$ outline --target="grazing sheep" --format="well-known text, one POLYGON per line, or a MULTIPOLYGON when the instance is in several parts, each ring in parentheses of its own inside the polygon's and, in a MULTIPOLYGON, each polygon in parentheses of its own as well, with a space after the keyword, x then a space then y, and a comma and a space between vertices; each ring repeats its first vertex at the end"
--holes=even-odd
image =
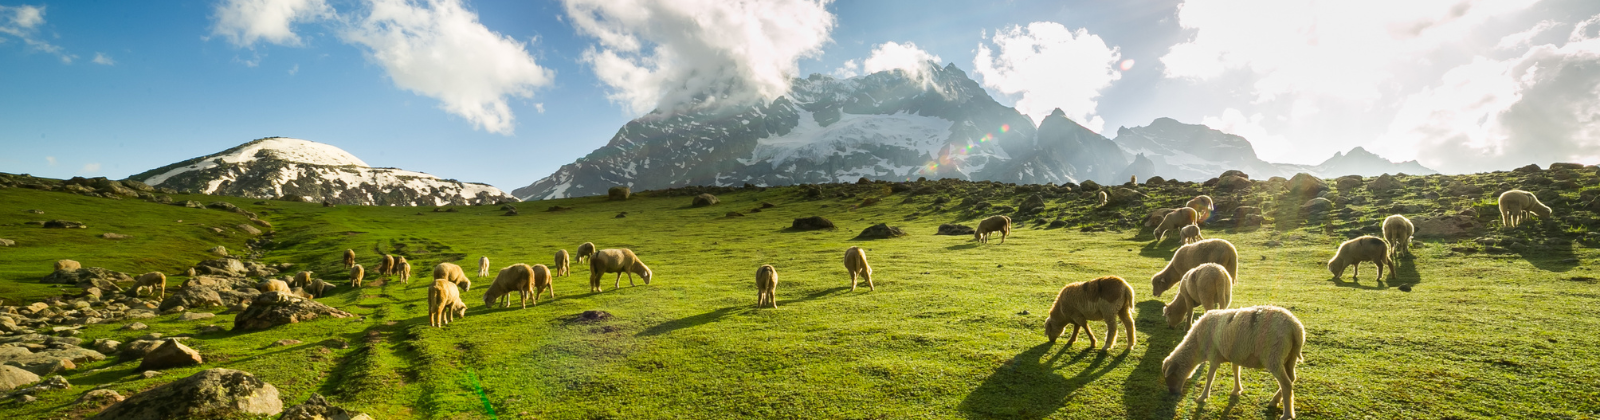
POLYGON ((1206 239, 1179 248, 1164 269, 1152 276, 1153 294, 1158 297, 1165 291, 1179 282, 1188 271, 1205 263, 1215 263, 1224 267, 1234 282, 1240 281, 1237 270, 1238 262, 1238 254, 1236 248, 1228 241, 1221 239, 1206 239))
POLYGON ((578 262, 582 263, 586 261, 586 259, 592 257, 596 250, 596 246, 591 242, 586 242, 579 245, 577 249, 575 257, 578 262))
POLYGON ((778 275, 775 269, 771 264, 760 266, 756 272, 756 287, 758 291, 758 301, 757 306, 760 307, 770 304, 774 309, 777 308, 775 300, 775 291, 778 281, 778 275))
POLYGON ((396 261, 392 255, 385 254, 382 259, 375 273, 380 276, 386 276, 393 271, 393 267, 396 261))
POLYGON ((288 282, 291 287, 304 287, 311 282, 312 277, 314 273, 309 271, 300 271, 288 282))
POLYGON ((303 289, 304 290, 313 296, 313 298, 318 297, 326 296, 326 293, 337 287, 320 279, 316 279, 309 282, 303 289))
POLYGON ((1530 212, 1542 218, 1547 218, 1551 216, 1552 212, 1551 208, 1543 204, 1531 193, 1521 190, 1510 190, 1501 194, 1498 201, 1503 227, 1513 228, 1521 224, 1530 212))
POLYGON ((291 291, 291 288, 287 282, 276 279, 268 279, 258 284, 257 288, 261 293, 272 292, 280 292, 287 293, 291 291))
POLYGON ((537 305, 540 294, 548 290, 551 299, 555 298, 553 287, 553 276, 552 270, 542 264, 536 264, 531 267, 533 271, 532 281, 534 304, 537 305))
MULTIPOLYGON (((464 317, 466 308, 465 303, 461 301, 460 296, 461 290, 450 280, 446 278, 436 278, 428 291, 428 299, 430 322, 430 326, 437 327, 442 327, 452 321, 453 317, 464 317)), ((460 274, 459 266, 454 274, 460 274)))
POLYGON ((1192 208, 1187 207, 1183 207, 1175 210, 1165 216, 1160 224, 1154 229, 1153 233, 1157 243, 1162 242, 1168 232, 1174 232, 1185 226, 1196 224, 1198 217, 1198 212, 1192 208))
POLYGON ((402 257, 398 263, 399 267, 399 275, 400 279, 404 284, 408 284, 411 276, 412 268, 410 264, 402 257))
POLYGON ((158 294, 158 300, 164 300, 166 284, 166 277, 163 273, 157 272, 152 272, 143 274, 136 278, 134 293, 135 297, 143 294, 144 290, 148 290, 152 294, 158 294))
POLYGON ((1180 232, 1180 237, 1183 244, 1190 244, 1205 239, 1202 235, 1199 226, 1196 224, 1192 224, 1183 227, 1180 232))
POLYGON ((480 278, 488 276, 490 268, 490 264, 489 260, 486 256, 482 256, 479 261, 478 276, 480 278))
POLYGON ((1391 256, 1398 255, 1411 255, 1409 248, 1410 243, 1415 231, 1415 227, 1411 221, 1404 216, 1396 214, 1390 216, 1385 219, 1382 225, 1382 231, 1385 239, 1391 246, 1390 250, 1391 256))
POLYGON ((872 280, 872 270, 866 258, 864 251, 859 247, 853 246, 846 251, 844 258, 844 263, 845 267, 849 273, 852 281, 852 292, 856 290, 858 283, 857 277, 858 275, 869 284, 869 290, 875 291, 875 287, 872 280))
POLYGON ((985 219, 980 222, 975 232, 975 240, 983 243, 987 243, 991 233, 997 231, 1002 234, 1002 239, 1000 243, 1003 244, 1011 229, 1011 218, 1001 215, 996 215, 985 219))
POLYGON ((439 263, 434 269, 432 275, 434 279, 445 279, 457 285, 463 291, 470 290, 471 282, 465 275, 461 267, 452 263, 439 263))
POLYGON ((555 276, 560 276, 562 277, 570 275, 570 263, 568 251, 562 249, 555 252, 554 267, 555 276))
POLYGON ((352 268, 355 264, 355 252, 351 249, 347 249, 344 253, 343 262, 344 268, 348 269, 352 268))
POLYGON ((62 259, 64 260, 59 260, 54 263, 54 270, 59 271, 63 270, 70 271, 75 271, 82 268, 80 263, 76 261, 68 259, 62 259))
POLYGON ((1164 307, 1164 314, 1170 327, 1176 328, 1180 325, 1189 326, 1194 308, 1201 307, 1206 311, 1217 309, 1226 309, 1231 304, 1231 295, 1232 279, 1223 266, 1213 263, 1204 263, 1185 273, 1178 287, 1178 291, 1172 302, 1164 307))
POLYGON ((1167 214, 1177 210, 1178 209, 1157 209, 1151 211, 1148 215, 1146 220, 1144 223, 1144 227, 1153 228, 1160 225, 1167 214))
POLYGON ((533 268, 525 264, 519 263, 506 267, 500 271, 483 296, 483 300, 486 307, 494 307, 497 302, 501 303, 500 308, 509 307, 509 294, 515 292, 519 293, 522 308, 526 309, 528 296, 533 292, 533 268))
POLYGON ((1076 339, 1081 328, 1091 341, 1090 348, 1096 346, 1096 339, 1086 322, 1103 320, 1107 323, 1106 343, 1102 350, 1109 350, 1116 340, 1118 319, 1126 325, 1128 343, 1126 348, 1131 349, 1137 341, 1133 316, 1133 303, 1135 298, 1132 288, 1121 277, 1107 276, 1084 282, 1068 284, 1061 290, 1050 311, 1045 325, 1046 333, 1052 345, 1064 331, 1064 327, 1070 324, 1075 328, 1066 345, 1070 347, 1076 339))
POLYGON ((364 269, 359 263, 350 269, 350 277, 351 285, 358 288, 362 286, 364 275, 365 274, 364 269))
POLYGON ((633 275, 638 274, 643 280, 645 284, 649 285, 652 279, 652 272, 630 249, 622 248, 620 249, 606 249, 597 251, 590 257, 591 285, 591 291, 597 292, 601 290, 600 282, 602 275, 610 273, 617 273, 614 289, 620 288, 620 278, 625 272, 630 279, 630 287, 634 287, 633 275))
POLYGON ((1215 210, 1214 203, 1211 197, 1204 195, 1200 195, 1188 201, 1184 206, 1195 210, 1198 214, 1198 218, 1197 222, 1208 220, 1210 216, 1215 210))
POLYGON ((1267 370, 1278 381, 1279 389, 1272 397, 1270 406, 1275 407, 1282 401, 1283 412, 1279 419, 1295 418, 1293 386, 1296 376, 1295 366, 1301 359, 1306 335, 1302 324, 1288 309, 1272 306, 1258 306, 1246 308, 1208 311, 1191 327, 1184 339, 1164 360, 1162 365, 1163 379, 1172 394, 1180 394, 1187 380, 1203 361, 1209 364, 1205 387, 1197 401, 1203 401, 1208 398, 1214 376, 1221 363, 1233 363, 1235 383, 1232 395, 1236 397, 1242 394, 1240 371, 1242 367, 1267 370))
POLYGON ((1358 281, 1359 273, 1359 262, 1371 262, 1377 266, 1379 282, 1383 281, 1384 266, 1389 266, 1392 275, 1395 266, 1389 256, 1388 245, 1382 238, 1366 235, 1345 242, 1341 244, 1335 256, 1327 263, 1327 267, 1337 280, 1348 266, 1355 266, 1353 279, 1358 281))

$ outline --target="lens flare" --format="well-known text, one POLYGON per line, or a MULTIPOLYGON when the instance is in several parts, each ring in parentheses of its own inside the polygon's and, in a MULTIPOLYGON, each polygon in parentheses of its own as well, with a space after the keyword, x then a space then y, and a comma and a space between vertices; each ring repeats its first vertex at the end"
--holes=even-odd
POLYGON ((1121 71, 1127 71, 1131 69, 1135 64, 1135 60, 1131 59, 1127 59, 1120 63, 1120 67, 1121 71))
POLYGON ((1001 132, 1004 133, 1008 132, 1009 130, 1009 124, 1003 124, 1001 128, 1001 132))

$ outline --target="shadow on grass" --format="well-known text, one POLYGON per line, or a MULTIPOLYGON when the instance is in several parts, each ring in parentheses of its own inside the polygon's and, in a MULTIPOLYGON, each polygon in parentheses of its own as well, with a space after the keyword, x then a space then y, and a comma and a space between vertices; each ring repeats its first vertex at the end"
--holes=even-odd
POLYGON ((1168 419, 1176 417, 1176 409, 1181 397, 1169 396, 1161 377, 1161 366, 1164 359, 1182 339, 1185 331, 1167 327, 1163 314, 1164 302, 1152 299, 1136 303, 1137 312, 1136 325, 1143 326, 1140 330, 1149 335, 1140 343, 1146 347, 1133 371, 1124 381, 1123 404, 1127 418, 1159 418, 1168 419))
POLYGON ((1139 250, 1139 256, 1154 258, 1159 258, 1164 260, 1172 258, 1175 252, 1181 245, 1181 241, 1169 237, 1170 241, 1156 242, 1149 242, 1139 250))
POLYGON ((1400 257, 1395 259, 1394 275, 1388 277, 1388 283, 1395 286, 1406 285, 1414 285, 1421 282, 1421 276, 1417 269, 1414 257, 1410 256, 1400 257))
MULTIPOLYGON (((848 292, 849 288, 841 285, 840 287, 830 288, 812 292, 804 295, 797 299, 787 300, 780 298, 778 299, 780 303, 800 303, 817 299, 841 292, 848 292)), ((861 281, 860 287, 866 287, 866 281, 861 281)))
POLYGON ((1545 247, 1537 247, 1523 246, 1513 251, 1535 267, 1549 272, 1567 272, 1577 267, 1579 263, 1571 242, 1566 242, 1562 244, 1545 247))
POLYGON ((948 250, 963 250, 976 248, 984 244, 977 242, 969 242, 966 243, 948 246, 945 248, 948 250))
POLYGON ((1078 350, 1065 362, 1060 362, 1061 356, 1074 350, 1064 346, 1052 356, 1048 356, 1053 344, 1045 342, 1028 349, 1002 365, 960 403, 959 409, 970 416, 1035 419, 1048 417, 1068 404, 1072 394, 1119 366, 1129 355, 1129 351, 1113 348, 1111 353, 1089 348, 1078 350), (1064 377, 1056 371, 1073 366, 1084 359, 1092 359, 1072 377, 1064 377))
POLYGON ((678 330, 698 326, 718 321, 728 316, 736 313, 755 309, 754 304, 726 307, 701 314, 665 322, 649 328, 637 334, 636 337, 663 335, 678 330))

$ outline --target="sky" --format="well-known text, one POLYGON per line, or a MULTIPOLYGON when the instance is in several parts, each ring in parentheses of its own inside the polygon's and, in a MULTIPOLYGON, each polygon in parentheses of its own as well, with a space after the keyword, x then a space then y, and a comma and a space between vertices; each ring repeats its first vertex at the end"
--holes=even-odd
POLYGON ((263 137, 295 137, 339 146, 374 166, 402 168, 510 189, 527 185, 605 144, 625 122, 654 110, 675 110, 697 97, 770 100, 786 93, 787 79, 816 73, 847 77, 934 61, 963 69, 999 101, 1039 120, 1056 108, 1104 136, 1166 116, 1247 137, 1267 161, 1313 164, 1358 145, 1393 160, 1415 160, 1446 173, 1475 172, 1562 161, 1600 164, 1600 2, 1589 0, 1149 0, 1101 1, 537 0, 513 1, 421 0, 0 1, 0 171, 51 177, 104 176, 116 179, 263 137))

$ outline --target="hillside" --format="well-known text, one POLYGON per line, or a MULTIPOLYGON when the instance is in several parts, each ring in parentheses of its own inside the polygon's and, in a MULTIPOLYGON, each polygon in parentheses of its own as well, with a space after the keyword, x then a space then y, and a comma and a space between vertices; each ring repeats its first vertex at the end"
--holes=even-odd
MULTIPOLYGON (((1129 186, 1144 195, 1098 209, 1093 186, 1038 186, 950 180, 821 184, 776 188, 685 188, 644 192, 625 202, 589 197, 516 204, 520 214, 506 217, 502 206, 366 207, 176 194, 173 201, 228 202, 272 225, 261 237, 199 228, 250 223, 245 213, 65 193, 61 181, 0 175, 0 215, 0 237, 17 243, 0 249, 0 297, 8 304, 79 291, 38 283, 58 257, 130 273, 154 269, 175 273, 205 258, 210 246, 257 247, 259 261, 314 272, 340 287, 318 301, 355 313, 359 318, 321 319, 254 332, 201 332, 206 325, 230 326, 237 315, 221 307, 189 309, 215 318, 180 322, 178 312, 143 320, 149 330, 123 331, 124 322, 85 325, 76 338, 127 340, 153 332, 184 337, 208 362, 146 378, 129 359, 86 362, 63 373, 73 388, 41 392, 33 404, 0 403, 0 414, 21 418, 82 417, 98 409, 72 402, 97 386, 128 395, 216 366, 247 371, 278 387, 286 407, 319 392, 338 405, 386 418, 498 418, 1155 418, 1194 417, 1269 418, 1270 376, 1246 369, 1244 396, 1230 404, 1225 368, 1207 405, 1194 403, 1201 380, 1190 380, 1184 398, 1168 397, 1159 381, 1161 360, 1183 337, 1160 316, 1169 295, 1152 298, 1148 278, 1165 264, 1178 243, 1155 243, 1141 223, 1151 209, 1176 206, 1196 194, 1211 194, 1219 206, 1204 235, 1234 242, 1241 254, 1235 306, 1274 304, 1293 310, 1308 330, 1295 393, 1301 418, 1580 418, 1600 415, 1593 383, 1600 382, 1600 321, 1593 317, 1597 272, 1596 167, 1565 168, 1453 176, 1410 176, 1327 183, 1331 210, 1304 212, 1282 182, 1254 181, 1234 191, 1179 182, 1129 186), (485 278, 465 294, 467 316, 442 329, 426 325, 426 266, 451 261, 472 269, 481 254, 500 267, 516 262, 549 264, 553 252, 585 242, 634 249, 656 274, 649 284, 588 292, 585 266, 555 280, 556 297, 525 309, 484 309, 485 278), (1135 288, 1138 344, 1130 350, 1090 351, 1085 343, 1047 345, 1041 329, 1045 314, 1061 285, 1107 275, 1123 276, 1135 288), (1420 228, 1414 258, 1401 259, 1395 277, 1376 283, 1367 265, 1358 281, 1332 279, 1323 265, 1340 241, 1375 231, 1382 217, 1398 212, 1412 216, 1420 228), (380 252, 407 256, 418 269, 413 282, 373 281, 360 291, 349 288, 337 256, 348 247, 369 267, 380 252), (1509 230, 1499 228, 1493 196, 1513 186, 1536 192, 1558 215, 1509 230), (971 224, 990 214, 1011 214, 1018 225, 1004 244, 977 245, 967 236, 934 236, 941 223, 971 224), (839 256, 850 245, 866 248, 878 290, 851 292, 839 256), (762 263, 779 268, 778 309, 754 309, 753 272, 762 263), (909 237, 878 240, 854 239, 876 222, 906 229, 909 237), (793 231, 792 219, 816 215, 830 218, 838 230, 793 231), (26 222, 59 218, 83 221, 89 229, 50 230, 26 222), (1264 209, 1260 227, 1231 220, 1240 205, 1264 209), (691 208, 691 194, 716 193, 722 204, 691 208), (108 230, 133 236, 125 242, 97 237, 108 230), (578 313, 605 310, 609 319, 585 320, 578 313)), ((169 294, 188 279, 169 276, 169 294)), ((1090 323, 1101 338, 1105 324, 1090 323)))

